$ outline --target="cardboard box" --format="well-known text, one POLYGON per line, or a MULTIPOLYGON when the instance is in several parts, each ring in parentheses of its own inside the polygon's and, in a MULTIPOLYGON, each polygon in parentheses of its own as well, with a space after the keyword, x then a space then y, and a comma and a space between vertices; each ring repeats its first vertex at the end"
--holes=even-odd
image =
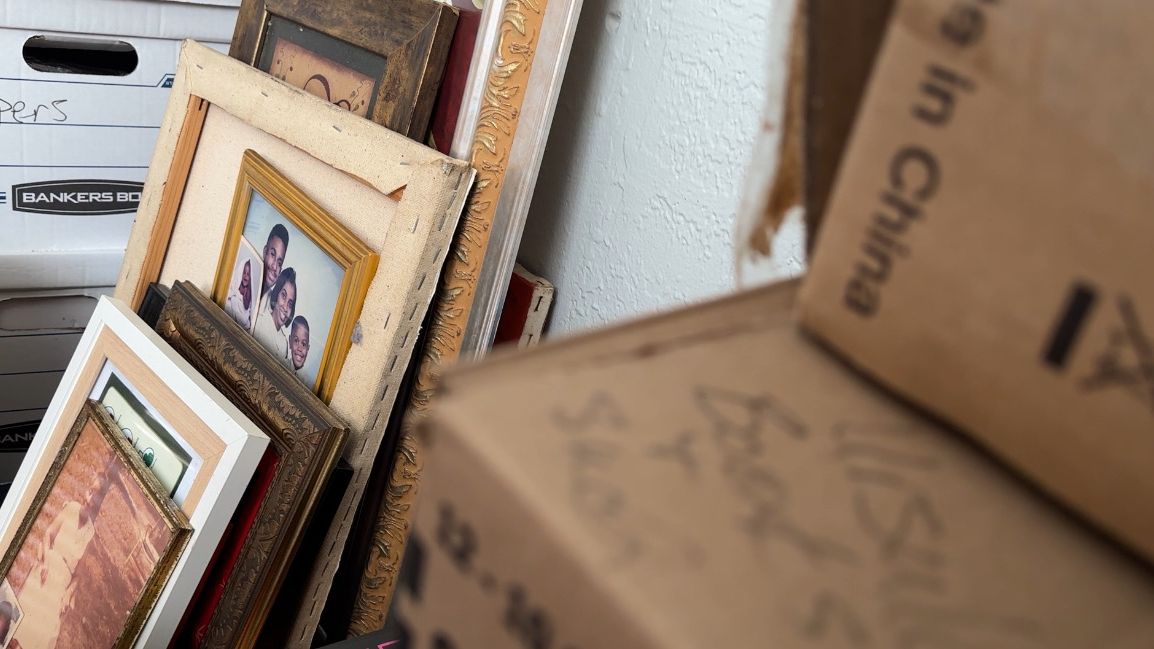
POLYGON ((1033 0, 1006 3, 983 0, 904 0, 896 9, 836 186, 802 299, 803 325, 869 375, 964 430, 1055 495, 1154 560, 1154 520, 1148 505, 1154 498, 1154 298, 1150 246, 1154 238, 1150 171, 1154 164, 1154 44, 1146 28, 1154 18, 1154 5, 1121 1, 1033 0))
MULTIPOLYGON (((67 289, 51 291, 0 291, 0 426, 31 422, 39 419, 52 397, 100 295, 111 295, 113 287, 82 289, 67 289)), ((0 451, 6 450, 4 442, 0 439, 0 451)))
POLYGON ((1154 580, 1146 567, 1067 516, 962 440, 908 411, 799 334, 788 316, 795 284, 765 289, 450 373, 428 423, 428 458, 412 544, 395 610, 411 648, 741 648, 974 647, 1072 649, 1154 647, 1154 580))
POLYGON ((0 4, 0 149, 6 152, 0 171, 0 262, 6 287, 23 289, 113 285, 115 280, 168 97, 181 40, 190 36, 225 51, 237 15, 234 7, 135 0, 11 0, 0 4), (36 257, 47 251, 85 251, 81 256, 48 264, 36 257), (96 73, 128 70, 134 55, 137 62, 126 75, 96 73), (20 269, 20 283, 7 272, 20 269), (74 73, 79 64, 89 73, 74 73))

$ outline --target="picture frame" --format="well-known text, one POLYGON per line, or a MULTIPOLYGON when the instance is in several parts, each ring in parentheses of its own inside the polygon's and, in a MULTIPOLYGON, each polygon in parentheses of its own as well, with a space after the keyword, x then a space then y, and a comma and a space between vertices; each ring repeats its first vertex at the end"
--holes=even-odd
POLYGON ((470 160, 479 174, 442 277, 414 387, 408 398, 410 415, 404 420, 383 500, 373 505, 378 511, 352 615, 350 633, 359 635, 381 627, 386 619, 408 536, 423 463, 412 429, 422 416, 443 369, 456 362, 481 360, 491 346, 512 272, 560 92, 583 0, 540 0, 530 3, 513 0, 487 0, 450 154, 470 160))
MULTIPOLYGON (((184 42, 166 112, 114 294, 134 308, 142 302, 150 284, 187 280, 208 295, 214 282, 243 150, 254 149, 381 257, 366 294, 351 345, 328 405, 350 429, 344 455, 354 473, 325 541, 325 547, 342 548, 360 501, 434 290, 475 173, 467 163, 446 156, 194 42, 184 42)), ((308 644, 317 625, 313 610, 324 606, 337 561, 318 561, 301 598, 291 644, 308 644)))
POLYGON ((17 604, 21 622, 4 642, 15 640, 23 647, 48 646, 88 646, 133 647, 149 619, 193 532, 188 519, 99 403, 89 399, 83 406, 53 459, 32 503, 0 560, 0 589, 17 604))
POLYGON ((246 0, 242 1, 229 55, 414 140, 423 141, 443 72, 457 18, 457 10, 434 0, 338 0, 322 5, 302 0, 246 0))
MULTIPOLYGON (((285 270, 293 269, 293 315, 285 324, 287 345, 282 359, 311 390, 326 400, 330 399, 352 340, 353 331, 379 258, 369 247, 252 149, 243 152, 231 211, 212 293, 215 302, 224 309, 235 286, 239 259, 249 264, 250 249, 272 239, 273 246, 285 244, 268 232, 281 228, 293 243, 281 256, 285 270), (264 208, 260 215, 272 224, 259 230, 265 241, 246 239, 259 206, 264 208), (318 369, 309 374, 315 355, 310 348, 309 333, 321 341, 318 369), (299 331, 304 333, 302 365, 295 368, 295 338, 299 331), (337 295, 313 297, 308 290, 320 286, 337 295), (327 275, 328 283, 314 278, 327 275), (315 310, 310 311, 308 304, 316 304, 315 310), (302 267, 298 259, 308 259, 302 267)), ((250 331, 255 335, 262 322, 271 324, 276 318, 271 317, 254 316, 250 331)), ((272 307, 257 306, 268 312, 272 307)))
MULTIPOLYGON (((163 437, 180 439, 176 446, 197 458, 195 471, 165 487, 166 497, 176 497, 194 532, 140 634, 139 646, 165 646, 171 640, 269 443, 269 438, 239 409, 232 404, 193 367, 117 299, 101 297, 90 319, 0 510, 0 549, 10 547, 20 523, 30 508, 78 414, 90 398, 99 399, 122 415, 121 404, 133 402, 136 416, 116 423, 122 435, 140 441, 138 422, 147 421, 151 426, 164 430, 163 437), (104 400, 113 384, 119 389, 117 401, 104 400)), ((144 456, 144 446, 136 451, 144 456)))
POLYGON ((197 640, 186 644, 204 647, 251 647, 261 635, 264 624, 311 517, 321 499, 328 479, 339 460, 349 431, 345 424, 286 368, 274 360, 246 331, 189 282, 174 283, 155 326, 159 334, 228 398, 256 421, 272 440, 269 451, 277 460, 264 477, 262 488, 247 495, 241 510, 252 513, 242 520, 236 520, 232 555, 236 557, 232 565, 218 567, 208 582, 219 585, 195 603, 189 617, 191 627, 183 635, 197 640))

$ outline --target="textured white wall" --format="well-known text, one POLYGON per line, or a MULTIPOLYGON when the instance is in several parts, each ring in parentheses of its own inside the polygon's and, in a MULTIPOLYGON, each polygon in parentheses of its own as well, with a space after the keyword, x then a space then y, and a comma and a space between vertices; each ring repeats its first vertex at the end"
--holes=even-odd
MULTIPOLYGON (((557 295, 549 333, 555 335, 676 306, 734 290, 733 241, 734 220, 753 143, 767 98, 780 105, 790 0, 586 0, 520 251, 521 263, 557 284, 557 295)), ((777 242, 778 256, 758 279, 801 271, 801 228, 796 225, 786 229, 777 242)), ((771 125, 779 117, 771 110, 767 117, 771 125)))

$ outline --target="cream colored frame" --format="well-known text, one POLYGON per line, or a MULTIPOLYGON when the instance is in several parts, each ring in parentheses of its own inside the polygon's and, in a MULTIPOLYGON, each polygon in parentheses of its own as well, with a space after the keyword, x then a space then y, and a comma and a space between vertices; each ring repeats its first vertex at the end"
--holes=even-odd
MULTIPOLYGON (((428 307, 474 175, 468 164, 448 157, 189 40, 183 47, 180 61, 115 294, 134 306, 139 304, 149 283, 158 279, 163 271, 175 277, 183 274, 180 268, 166 267, 165 260, 186 192, 199 190, 186 182, 195 157, 212 154, 197 147, 210 105, 353 178, 365 187, 396 200, 396 208, 379 253, 381 260, 362 307, 356 342, 352 345, 329 405, 351 427, 344 457, 354 469, 352 480, 335 516, 302 599, 301 618, 289 644, 307 647, 315 628, 315 615, 325 601, 354 515, 375 458, 424 315, 428 307)), ((213 277, 185 277, 207 290, 213 277)))
POLYGON ((370 283, 378 265, 379 257, 347 228, 281 174, 254 150, 246 150, 242 159, 225 238, 217 268, 212 297, 217 304, 223 307, 227 298, 232 269, 247 218, 252 193, 255 189, 345 271, 339 291, 337 306, 323 351, 319 374, 310 389, 326 402, 330 400, 350 346, 354 327, 370 283))

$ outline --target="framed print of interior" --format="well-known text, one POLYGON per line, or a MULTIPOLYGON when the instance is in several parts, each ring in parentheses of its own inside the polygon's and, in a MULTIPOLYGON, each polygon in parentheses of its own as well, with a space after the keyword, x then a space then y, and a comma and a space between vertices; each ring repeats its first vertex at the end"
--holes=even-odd
POLYGON ((188 282, 175 283, 157 322, 157 331, 175 349, 266 431, 271 439, 267 467, 263 464, 254 483, 262 487, 250 489, 234 522, 233 534, 225 542, 231 561, 219 561, 206 583, 211 585, 194 604, 189 617, 190 628, 177 646, 238 646, 239 639, 259 633, 328 478, 338 460, 348 432, 344 424, 281 363, 274 359, 234 320, 188 282))
POLYGON ((48 469, 0 562, 0 589, 14 598, 8 601, 19 614, 19 625, 5 632, 4 646, 33 647, 133 647, 192 533, 189 521, 131 443, 98 401, 85 401, 48 469))
POLYGON ((230 55, 301 89, 413 139, 424 140, 457 19, 457 10, 434 0, 334 0, 320 4, 306 0, 243 0, 236 25, 230 55))
POLYGON ((330 399, 352 339, 354 326, 379 257, 338 221, 296 187, 253 150, 244 151, 227 228, 214 283, 213 298, 271 354, 323 399, 330 399))
POLYGON ((119 301, 101 298, 58 387, 0 511, 0 548, 10 547, 20 520, 27 514, 71 426, 89 398, 101 404, 166 491, 186 515, 195 530, 140 637, 141 646, 166 645, 176 629, 269 442, 268 437, 167 344, 119 301))
POLYGON ((456 361, 481 359, 491 345, 529 209, 583 0, 487 0, 451 153, 470 160, 479 176, 442 276, 442 283, 433 307, 432 322, 410 401, 409 411, 383 501, 377 504, 376 526, 352 616, 351 634, 364 634, 381 627, 387 615, 407 537, 422 466, 421 454, 409 430, 425 410, 442 369, 456 361))
POLYGON ((335 548, 335 559, 317 562, 303 598, 292 644, 306 644, 313 636, 317 613, 326 597, 348 531, 382 438, 421 323, 432 297, 474 173, 467 165, 189 40, 184 45, 115 294, 136 308, 153 281, 168 285, 184 279, 208 296, 213 291, 226 242, 236 186, 245 151, 253 150, 380 258, 365 293, 340 373, 332 387, 329 405, 350 430, 344 455, 354 472, 324 546, 335 548))

